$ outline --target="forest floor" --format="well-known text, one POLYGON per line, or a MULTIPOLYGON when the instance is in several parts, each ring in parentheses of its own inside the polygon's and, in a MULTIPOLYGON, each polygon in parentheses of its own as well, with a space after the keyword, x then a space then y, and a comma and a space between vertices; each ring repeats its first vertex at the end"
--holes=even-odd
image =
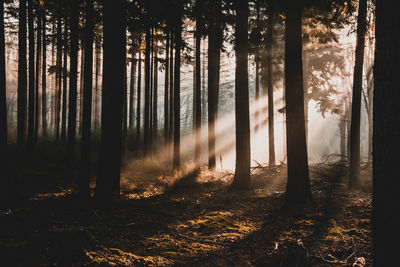
POLYGON ((167 167, 152 162, 132 161, 123 172, 121 186, 122 194, 121 199, 107 206, 92 200, 79 202, 68 182, 67 175, 56 165, 38 165, 28 168, 18 168, 18 173, 12 171, 14 189, 18 189, 19 195, 11 190, 13 198, 4 200, 0 206, 0 266, 167 266, 171 265, 206 266, 371 266, 372 252, 371 219, 371 169, 366 167, 362 169, 363 187, 356 191, 348 191, 346 183, 347 164, 327 162, 310 166, 311 183, 314 202, 309 208, 286 212, 283 208, 286 173, 286 165, 281 165, 269 168, 261 165, 252 169, 252 190, 248 192, 231 192, 228 187, 233 176, 230 171, 210 173, 204 169, 199 172, 189 172, 185 175, 171 173, 167 167), (23 193, 23 181, 31 181, 23 193))

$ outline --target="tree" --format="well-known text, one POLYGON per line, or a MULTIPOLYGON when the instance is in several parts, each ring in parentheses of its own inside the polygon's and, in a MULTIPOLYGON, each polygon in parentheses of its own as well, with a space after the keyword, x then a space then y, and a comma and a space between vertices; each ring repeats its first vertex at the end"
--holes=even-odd
POLYGON ((93 12, 94 14, 93 0, 86 0, 85 12, 86 18, 84 32, 85 30, 84 49, 84 71, 83 94, 82 126, 81 157, 82 156, 80 177, 78 183, 78 189, 81 196, 84 197, 88 196, 89 192, 90 161, 91 159, 90 155, 91 139, 91 127, 92 105, 92 93, 93 51, 94 29, 94 25, 93 12))
POLYGON ((233 188, 244 190, 249 189, 250 185, 250 129, 249 106, 248 72, 248 53, 249 49, 248 42, 248 2, 238 0, 235 2, 236 8, 236 18, 235 41, 236 64, 235 77, 235 117, 236 139, 236 159, 234 180, 232 186, 233 188))
POLYGON ((194 99, 195 97, 194 106, 194 111, 195 115, 194 117, 195 125, 194 130, 195 128, 195 153, 194 160, 197 165, 201 164, 200 163, 201 147, 201 54, 201 22, 200 8, 199 5, 200 5, 199 0, 196 0, 195 7, 197 9, 196 16, 195 44, 195 86, 194 99))
POLYGON ((28 150, 31 151, 33 150, 34 142, 34 128, 35 116, 34 118, 35 112, 35 42, 34 38, 33 5, 33 0, 28 0, 28 26, 29 32, 28 30, 29 44, 29 83, 28 92, 29 96, 28 97, 29 101, 28 104, 28 141, 28 150))
POLYGON ((397 246, 394 245, 400 235, 398 225, 398 220, 400 197, 398 191, 400 184, 398 177, 398 155, 400 148, 398 140, 400 129, 400 106, 398 102, 400 98, 400 93, 398 83, 399 72, 398 63, 400 59, 400 40, 397 35, 400 24, 400 20, 397 11, 394 7, 397 1, 389 0, 384 1, 376 1, 376 43, 374 71, 374 81, 373 138, 373 196, 372 205, 373 255, 373 266, 388 266, 392 265, 398 254, 397 246))
POLYGON ((78 57, 78 53, 79 45, 78 41, 79 19, 79 4, 78 0, 73 0, 71 3, 71 13, 70 26, 71 34, 70 57, 70 68, 69 91, 69 102, 68 125, 68 144, 69 156, 72 161, 75 149, 76 130, 77 104, 77 79, 78 57))
POLYGON ((5 48, 5 40, 4 17, 4 4, 3 0, 0 4, 0 151, 4 152, 7 145, 7 114, 6 93, 6 71, 5 48))
POLYGON ((169 84, 169 70, 170 72, 169 65, 169 58, 170 42, 169 35, 167 32, 166 37, 165 58, 164 81, 164 140, 166 144, 168 142, 169 134, 169 130, 168 132, 169 126, 169 89, 170 91, 169 84))
POLYGON ((360 129, 361 107, 362 80, 363 76, 364 47, 366 27, 367 0, 359 0, 359 8, 357 22, 357 39, 355 55, 355 60, 353 84, 353 89, 352 104, 351 115, 350 138, 350 174, 348 184, 351 188, 360 186, 360 129))
POLYGON ((45 139, 47 136, 47 117, 46 119, 47 113, 47 94, 46 90, 47 84, 47 78, 46 80, 47 74, 47 45, 46 24, 46 12, 42 12, 42 25, 43 23, 42 32, 42 64, 42 89, 41 93, 42 97, 42 129, 42 134, 45 139))
POLYGON ((176 27, 175 38, 175 53, 174 76, 174 88, 173 103, 174 107, 173 132, 174 141, 173 154, 173 165, 174 169, 180 168, 180 103, 180 70, 181 64, 180 60, 181 56, 182 34, 182 23, 181 19, 183 8, 183 3, 179 3, 178 19, 176 27))
POLYGON ((42 39, 41 35, 42 33, 42 19, 39 0, 38 2, 37 9, 37 13, 36 20, 37 18, 36 40, 36 55, 35 78, 35 108, 34 135, 34 141, 35 145, 37 143, 39 127, 40 117, 41 113, 40 112, 40 103, 39 90, 40 80, 41 68, 40 63, 41 65, 42 39))
POLYGON ((103 48, 104 52, 103 71, 104 75, 102 105, 103 109, 102 116, 102 127, 101 144, 99 170, 96 186, 95 197, 102 199, 110 199, 113 195, 118 197, 120 189, 121 146, 122 142, 122 120, 123 94, 126 90, 126 53, 126 25, 125 0, 117 0, 115 1, 106 1, 103 3, 104 27, 104 41, 103 48))
POLYGON ((275 124, 274 117, 274 108, 273 85, 273 66, 272 62, 273 40, 274 15, 274 10, 273 1, 271 0, 270 3, 268 16, 267 29, 267 42, 266 59, 267 79, 268 101, 268 123, 269 157, 269 165, 271 166, 275 165, 275 153, 274 122, 275 124))
POLYGON ((311 195, 309 175, 307 149, 305 131, 304 99, 302 69, 302 4, 301 1, 286 7, 285 36, 285 75, 286 89, 285 87, 286 107, 287 147, 287 162, 288 176, 286 190, 286 206, 291 206, 295 204, 305 204, 311 200, 311 195))
POLYGON ((214 170, 216 166, 216 160, 215 145, 216 141, 215 130, 215 126, 217 115, 218 96, 219 78, 219 54, 220 49, 219 44, 221 36, 220 35, 220 28, 218 16, 220 16, 221 4, 221 0, 210 0, 210 13, 208 29, 208 165, 209 169, 214 170))
POLYGON ((66 133, 67 127, 67 92, 67 87, 68 75, 67 71, 68 53, 68 27, 69 21, 68 12, 66 12, 64 20, 63 44, 63 64, 61 72, 62 74, 62 109, 61 130, 61 142, 64 146, 66 144, 67 132, 66 133))
POLYGON ((150 101, 151 103, 150 94, 150 49, 151 51, 150 44, 150 28, 148 27, 146 28, 145 41, 146 45, 145 56, 145 68, 144 72, 145 76, 145 86, 144 90, 145 94, 144 103, 144 155, 146 156, 149 154, 150 150, 150 101))
MULTIPOLYGON (((142 88, 141 84, 142 78, 142 65, 141 52, 139 49, 138 60, 138 71, 137 90, 137 95, 136 124, 136 146, 137 148, 140 142, 141 118, 141 94, 142 88)), ((141 39, 140 42, 138 43, 141 43, 141 39)))
POLYGON ((55 129, 56 141, 57 145, 59 143, 60 135, 60 123, 61 101, 61 97, 62 75, 62 23, 60 11, 58 10, 57 18, 57 22, 56 45, 57 49, 56 56, 56 75, 55 98, 55 129))

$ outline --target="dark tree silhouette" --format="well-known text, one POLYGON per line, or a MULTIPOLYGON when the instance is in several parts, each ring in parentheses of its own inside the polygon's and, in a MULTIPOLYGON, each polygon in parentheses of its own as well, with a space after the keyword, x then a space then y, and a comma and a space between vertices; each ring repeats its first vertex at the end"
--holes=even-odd
POLYGON ((32 151, 34 147, 34 139, 35 107, 35 50, 34 29, 34 25, 33 19, 34 21, 33 8, 33 0, 28 0, 28 22, 29 52, 28 59, 29 57, 29 66, 28 101, 28 144, 28 151, 32 151))
POLYGON ((235 82, 235 117, 236 139, 236 154, 235 175, 232 187, 236 189, 243 190, 249 189, 250 185, 250 129, 249 106, 248 72, 248 55, 249 51, 248 38, 248 2, 238 0, 235 2, 236 10, 235 46, 236 59, 235 82))
POLYGON ((84 66, 83 99, 82 124, 81 159, 81 169, 80 178, 78 184, 78 189, 81 196, 84 197, 88 196, 89 190, 90 162, 91 158, 90 154, 91 144, 91 127, 92 105, 92 93, 93 51, 94 29, 93 12, 94 14, 93 0, 86 0, 85 12, 86 18, 84 32, 85 30, 84 49, 84 66))
POLYGON ((139 49, 138 60, 138 73, 137 88, 137 92, 136 121, 136 148, 138 148, 140 142, 141 122, 141 94, 142 88, 141 84, 142 80, 142 65, 141 52, 139 49))
POLYGON ((144 90, 145 94, 144 99, 144 141, 143 139, 144 145, 144 155, 146 156, 149 154, 150 150, 150 104, 151 100, 150 95, 150 56, 151 50, 150 46, 151 42, 150 29, 151 28, 147 27, 145 37, 146 46, 145 55, 145 71, 144 69, 145 77, 145 86, 144 90))
POLYGON ((164 140, 166 144, 168 142, 169 134, 169 130, 168 132, 169 126, 169 89, 170 91, 169 84, 169 70, 170 72, 169 66, 169 62, 170 42, 169 35, 167 32, 166 37, 165 58, 164 81, 164 140))
POLYGON ((353 84, 353 91, 351 115, 350 138, 350 174, 348 184, 351 188, 360 186, 360 131, 361 109, 361 99, 362 87, 363 71, 364 49, 366 26, 367 0, 359 0, 359 8, 357 22, 357 39, 355 55, 355 60, 353 84))
POLYGON ((69 96, 68 131, 68 142, 69 156, 73 160, 75 148, 76 130, 77 104, 77 83, 78 53, 79 45, 78 41, 79 19, 79 4, 78 0, 74 0, 71 2, 70 25, 71 36, 70 53, 70 67, 69 90, 69 96))
POLYGON ((194 160, 197 165, 201 164, 200 163, 201 147, 201 22, 200 5, 199 0, 196 0, 196 3, 195 3, 197 11, 196 14, 196 20, 195 43, 195 79, 194 84, 195 82, 194 101, 194 111, 195 115, 194 118, 195 128, 194 126, 195 132, 195 153, 194 160))
POLYGON ((26 141, 27 105, 27 66, 26 51, 27 41, 26 37, 27 33, 26 20, 26 0, 19 0, 19 13, 18 46, 18 85, 17 124, 17 141, 20 148, 24 148, 23 147, 26 141))
POLYGON ((180 168, 180 108, 180 77, 181 57, 180 57, 182 41, 182 24, 181 20, 183 5, 181 2, 179 8, 177 25, 175 39, 175 52, 174 75, 174 97, 173 95, 174 112, 173 127, 174 125, 173 132, 174 139, 173 156, 173 165, 174 169, 180 168))
POLYGON ((285 75, 286 89, 285 87, 286 107, 287 149, 287 161, 288 177, 286 191, 286 205, 291 206, 295 204, 305 204, 311 200, 311 195, 309 175, 307 149, 305 132, 304 95, 303 89, 302 64, 302 3, 300 2, 289 6, 286 10, 285 33, 285 75))
POLYGON ((42 115, 42 134, 44 138, 46 138, 48 129, 47 126, 47 91, 46 93, 47 87, 47 42, 46 25, 47 21, 46 20, 46 14, 43 10, 42 17, 42 25, 43 23, 42 31, 42 92, 41 90, 42 102, 41 109, 42 115))
POLYGON ((40 63, 41 65, 42 45, 42 36, 41 38, 42 30, 42 24, 41 13, 39 7, 39 5, 37 5, 36 18, 37 22, 36 33, 36 60, 35 65, 36 63, 35 70, 35 108, 34 135, 34 141, 35 145, 37 143, 39 127, 39 123, 41 119, 40 117, 41 113, 39 112, 40 110, 40 103, 39 90, 40 80, 41 68, 40 63))
POLYGON ((399 72, 398 64, 400 59, 400 40, 398 37, 398 30, 400 27, 400 18, 398 15, 398 10, 394 7, 398 1, 388 0, 384 1, 376 1, 376 46, 374 72, 374 82, 373 139, 373 207, 372 214, 373 236, 373 266, 391 266, 396 261, 398 253, 398 246, 395 245, 400 235, 398 226, 400 195, 398 190, 400 183, 398 172, 400 146, 398 141, 400 130, 400 105, 397 103, 400 98, 400 94, 398 82, 399 72))
POLYGON ((6 72, 5 49, 5 40, 4 17, 4 3, 3 0, 0 4, 0 150, 2 154, 5 150, 7 145, 7 114, 6 93, 6 72))
POLYGON ((119 196, 120 188, 121 147, 122 141, 122 120, 123 94, 126 90, 126 50, 126 27, 125 0, 117 0, 115 1, 105 1, 103 6, 104 26, 104 42, 103 46, 104 54, 103 69, 104 77, 103 81, 102 114, 102 128, 99 170, 96 186, 95 197, 101 199, 109 199, 113 196, 119 196))
POLYGON ((68 77, 67 73, 68 53, 68 29, 69 19, 68 12, 66 12, 64 20, 63 44, 63 50, 62 83, 62 106, 61 133, 61 142, 64 146, 66 144, 67 134, 67 100, 67 87, 68 77))

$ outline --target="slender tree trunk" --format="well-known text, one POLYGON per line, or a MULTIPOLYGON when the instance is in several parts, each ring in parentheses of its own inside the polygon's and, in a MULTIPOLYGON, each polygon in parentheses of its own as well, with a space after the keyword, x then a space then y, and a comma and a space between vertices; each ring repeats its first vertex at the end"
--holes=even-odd
POLYGON ((232 187, 236 189, 245 190, 249 189, 250 185, 250 129, 249 106, 248 75, 248 10, 249 6, 247 1, 236 1, 236 18, 235 41, 236 66, 235 75, 235 118, 236 140, 236 154, 235 175, 232 187))
POLYGON ((135 55, 134 51, 131 55, 130 74, 130 80, 129 109, 129 131, 130 135, 133 134, 134 124, 134 115, 135 117, 134 110, 134 101, 135 89, 136 61, 135 55))
POLYGON ((175 40, 175 53, 174 76, 174 117, 174 139, 173 160, 173 169, 180 169, 180 57, 182 38, 182 30, 181 19, 179 16, 179 21, 177 26, 175 40))
POLYGON ((307 149, 306 143, 305 128, 304 97, 302 69, 302 3, 297 3, 286 10, 285 33, 285 74, 286 90, 287 150, 287 157, 288 177, 286 189, 286 206, 289 207, 298 204, 307 204, 311 199, 311 194, 309 176, 307 149))
POLYGON ((398 173, 400 148, 398 140, 400 131, 400 106, 398 102, 400 98, 399 83, 399 73, 398 63, 400 59, 400 41, 398 37, 398 30, 400 26, 398 11, 394 6, 399 2, 391 0, 384 1, 376 1, 376 43, 374 71, 374 78, 373 129, 373 191, 372 210, 373 266, 391 266, 398 257, 398 248, 395 244, 398 242, 400 234, 398 226, 398 221, 400 210, 399 206, 400 200, 399 190, 400 182, 398 173))
POLYGON ((353 83, 352 110, 351 115, 350 138, 350 174, 348 184, 349 188, 354 188, 360 186, 360 128, 361 106, 361 99, 364 53, 364 46, 366 26, 367 0, 360 0, 359 5, 357 28, 357 39, 355 55, 355 61, 353 83))
MULTIPOLYGON (((195 121, 195 153, 194 160, 196 165, 200 166, 201 146, 201 42, 200 23, 200 19, 198 16, 196 19, 195 46, 195 90, 194 99, 195 97, 194 105, 195 117, 194 115, 195 121)), ((199 5, 199 0, 196 0, 196 5, 199 5)))
POLYGON ((82 135, 83 119, 83 102, 84 74, 84 54, 85 56, 84 49, 84 44, 82 40, 81 43, 81 50, 80 55, 81 53, 80 60, 80 78, 79 76, 80 82, 79 89, 80 101, 79 106, 80 104, 79 111, 79 134, 82 135))
POLYGON ((62 43, 61 37, 62 33, 61 32, 62 28, 61 17, 59 13, 57 20, 57 48, 56 69, 56 89, 55 96, 56 94, 55 105, 55 127, 56 143, 58 144, 60 136, 60 121, 61 101, 61 87, 62 81, 61 77, 62 69, 61 71, 62 61, 62 43))
POLYGON ((157 40, 155 43, 154 55, 153 59, 154 63, 153 88, 153 135, 154 137, 153 142, 155 142, 157 138, 158 132, 158 82, 158 51, 157 40))
POLYGON ((260 110, 259 112, 260 105, 259 101, 260 91, 260 69, 259 51, 257 50, 255 54, 255 97, 256 109, 254 118, 255 122, 255 131, 257 132, 259 128, 260 124, 259 123, 259 116, 260 110))
POLYGON ((267 28, 267 55, 266 59, 267 69, 267 76, 268 98, 268 130, 269 152, 269 165, 274 166, 276 162, 275 159, 275 149, 274 126, 274 106, 273 83, 273 66, 272 61, 273 55, 272 50, 273 52, 273 46, 272 48, 273 40, 274 10, 272 4, 269 9, 268 23, 267 28))
POLYGON ((94 130, 97 130, 99 126, 99 99, 99 86, 100 66, 100 54, 101 46, 100 41, 96 40, 95 45, 95 73, 94 100, 94 117, 93 115, 94 123, 94 130))
MULTIPOLYGON (((56 99, 56 92, 58 72, 57 71, 52 74, 52 82, 50 94, 50 122, 53 135, 55 134, 55 117, 56 111, 55 113, 56 99)), ((56 62, 56 39, 57 41, 56 34, 56 24, 54 20, 52 27, 52 37, 51 58, 51 66, 55 66, 56 62)))
POLYGON ((102 141, 101 143, 99 171, 96 187, 96 197, 104 199, 110 199, 113 195, 118 196, 120 188, 121 145, 122 141, 122 118, 123 94, 126 89, 126 58, 126 39, 125 0, 117 0, 115 1, 106 1, 103 3, 104 7, 104 47, 103 74, 104 72, 102 106, 103 110, 102 115, 102 141))
POLYGON ((46 24, 46 16, 45 12, 43 12, 42 17, 43 22, 42 35, 43 40, 42 41, 42 51, 42 90, 41 94, 42 94, 42 126, 42 135, 45 140, 47 137, 47 91, 46 93, 47 87, 47 54, 47 45, 46 24))
POLYGON ((145 60, 145 86, 144 119, 144 155, 148 157, 150 150, 150 101, 151 103, 150 94, 150 54, 151 50, 150 45, 151 41, 149 40, 151 39, 150 32, 150 28, 146 29, 145 43, 146 41, 145 60))
POLYGON ((90 154, 91 150, 91 133, 92 93, 93 85, 92 87, 93 79, 92 75, 93 69, 93 51, 94 29, 93 12, 94 14, 93 0, 86 0, 85 12, 86 18, 84 32, 85 30, 84 49, 84 66, 83 97, 82 124, 82 139, 81 144, 82 148, 81 163, 81 171, 80 178, 78 182, 78 189, 81 196, 86 198, 89 194, 89 189, 90 165, 91 158, 90 154))
POLYGON ((68 15, 66 15, 64 21, 64 31, 63 44, 64 48, 63 53, 63 65, 62 74, 63 80, 62 101, 62 119, 61 136, 61 140, 62 144, 66 144, 66 138, 67 116, 67 83, 68 79, 67 70, 68 42, 68 15))
MULTIPOLYGON (((121 159, 122 167, 124 167, 127 160, 127 148, 128 128, 128 100, 127 79, 127 62, 125 62, 124 73, 123 99, 122 114, 122 134, 121 155, 121 159)), ((125 56, 125 61, 127 61, 127 59, 125 56)), ((126 51, 125 54, 126 56, 126 51)))
POLYGON ((41 38, 42 30, 42 21, 40 11, 36 11, 38 12, 37 19, 37 32, 36 39, 37 37, 36 58, 36 65, 35 69, 36 73, 35 82, 35 115, 34 136, 34 142, 36 145, 38 137, 39 125, 39 124, 41 120, 40 106, 40 102, 41 98, 39 96, 39 91, 41 72, 41 57, 42 47, 41 49, 42 41, 42 36, 41 38))
POLYGON ((153 106, 154 82, 153 84, 154 78, 153 80, 154 74, 154 29, 152 26, 151 31, 151 40, 150 51, 151 49, 150 56, 150 86, 149 107, 149 153, 152 154, 153 142, 153 106))
POLYGON ((169 65, 169 58, 170 42, 169 35, 167 32, 166 38, 165 63, 164 78, 165 76, 164 89, 164 140, 166 144, 168 143, 169 135, 169 130, 168 132, 169 126, 169 70, 170 72, 169 65))
POLYGON ((217 32, 218 32, 216 20, 217 14, 216 12, 217 0, 213 0, 211 3, 211 10, 208 37, 209 35, 208 46, 208 166, 210 170, 214 170, 216 166, 216 162, 215 141, 216 143, 215 129, 218 92, 218 77, 217 73, 218 69, 217 65, 219 64, 217 61, 217 32))
POLYGON ((77 105, 77 81, 78 55, 79 45, 78 41, 79 19, 79 3, 77 0, 73 0, 71 4, 71 18, 70 25, 71 35, 70 58, 70 68, 69 91, 69 103, 68 126, 68 146, 70 159, 73 160, 74 156, 75 149, 76 129, 77 105))
POLYGON ((308 93, 308 64, 308 52, 304 51, 303 54, 303 81, 304 99, 304 103, 305 121, 306 141, 308 148, 308 129, 309 123, 308 116, 309 118, 308 111, 308 106, 309 102, 308 93))
POLYGON ((0 155, 6 156, 5 152, 7 145, 7 111, 6 90, 6 70, 5 47, 5 42, 4 19, 4 2, 1 2, 0 5, 0 151, 0 155))
POLYGON ((33 0, 28 0, 28 21, 29 53, 29 85, 28 90, 29 94, 28 115, 28 150, 31 151, 34 149, 34 139, 35 107, 35 46, 34 33, 33 10, 33 0))
POLYGON ((170 64, 169 71, 170 69, 169 77, 170 83, 169 88, 170 88, 169 109, 169 144, 172 145, 173 141, 173 135, 174 127, 173 129, 174 121, 174 41, 172 32, 171 31, 170 38, 170 58, 169 62, 170 64))
POLYGON ((139 51, 138 60, 138 74, 137 89, 137 93, 136 120, 136 148, 138 148, 140 143, 141 120, 141 88, 142 72, 142 68, 141 51, 139 51))

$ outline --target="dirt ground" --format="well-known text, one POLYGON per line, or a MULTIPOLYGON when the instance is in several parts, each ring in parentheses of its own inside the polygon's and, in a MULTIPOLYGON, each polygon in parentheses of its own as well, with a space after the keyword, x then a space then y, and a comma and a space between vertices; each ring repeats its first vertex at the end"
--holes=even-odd
MULTIPOLYGON (((185 174, 173 173, 166 167, 149 162, 133 161, 122 175, 122 196, 120 200, 106 206, 93 200, 80 202, 67 182, 56 185, 57 190, 33 192, 2 204, 0 212, 0 251, 2 266, 214 266, 371 266, 372 253, 371 226, 371 169, 362 167, 363 187, 356 191, 348 191, 346 184, 347 164, 339 162, 327 162, 310 166, 311 181, 314 203, 305 209, 288 211, 282 209, 285 188, 286 166, 282 165, 271 168, 260 165, 252 169, 252 190, 248 192, 232 192, 227 188, 233 176, 231 172, 210 173, 205 170, 185 174)), ((44 183, 54 176, 44 172, 51 172, 47 166, 45 171, 36 170, 34 177, 44 183)))

